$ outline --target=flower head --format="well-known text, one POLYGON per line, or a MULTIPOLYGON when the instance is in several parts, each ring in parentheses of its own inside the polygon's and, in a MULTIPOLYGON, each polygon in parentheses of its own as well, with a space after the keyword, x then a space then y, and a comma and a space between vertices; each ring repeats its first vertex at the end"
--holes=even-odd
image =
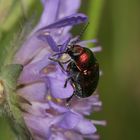
MULTIPOLYGON (((40 21, 38 24, 28 37, 16 54, 14 59, 14 63, 23 64, 23 70, 18 80, 18 87, 17 94, 24 98, 30 103, 22 103, 21 105, 23 112, 23 116, 26 124, 32 135, 35 140, 82 140, 85 138, 94 139, 98 139, 94 122, 85 118, 86 115, 90 115, 94 111, 99 110, 101 106, 101 102, 97 93, 94 93, 91 97, 83 99, 78 99, 77 97, 73 97, 72 101, 70 106, 66 106, 66 102, 67 98, 71 97, 74 91, 73 87, 71 85, 69 81, 64 89, 64 84, 69 75, 65 74, 58 63, 53 61, 49 59, 54 53, 58 53, 64 51, 72 40, 72 36, 69 31, 73 25, 87 22, 87 17, 83 14, 76 13, 76 12, 80 5, 80 0, 69 0, 65 1, 61 0, 41 0, 44 8, 40 21)), ((87 42, 82 41, 78 44, 85 46, 87 42)), ((94 43, 94 40, 89 41, 94 43)))

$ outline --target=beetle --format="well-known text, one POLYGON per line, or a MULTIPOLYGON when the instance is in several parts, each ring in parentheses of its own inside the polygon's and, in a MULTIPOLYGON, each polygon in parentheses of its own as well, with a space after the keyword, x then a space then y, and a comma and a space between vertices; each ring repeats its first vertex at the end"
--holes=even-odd
MULTIPOLYGON (((69 38, 67 41, 64 45, 57 45, 49 33, 45 34, 39 37, 44 41, 45 41, 51 46, 52 50, 56 52, 56 53, 49 58, 51 60, 57 62, 61 67, 63 71, 67 73, 68 77, 65 82, 64 84, 64 88, 68 87, 67 86, 67 83, 70 81, 71 84, 74 90, 74 91, 71 97, 68 98, 67 101, 68 102, 72 99, 73 95, 74 95, 80 98, 85 98, 91 96, 95 90, 98 84, 99 78, 99 65, 96 58, 95 57, 94 53, 88 48, 80 45, 78 43, 80 40, 80 38, 83 33, 86 29, 88 25, 88 23, 83 29, 76 39, 77 40, 72 41, 71 42, 69 38), (62 54, 66 54, 69 55, 70 59, 64 62, 60 61, 59 58, 62 54), (67 68, 65 69, 63 65, 66 64, 67 64, 67 68), (62 48, 59 49, 58 46, 62 48), (57 58, 55 57, 58 56, 57 58)), ((66 26, 70 24, 69 23, 65 18, 56 23, 48 26, 40 30, 42 30, 50 28, 58 28, 63 27, 63 23, 65 23, 66 26)), ((86 16, 81 15, 77 14, 79 15, 69 17, 69 21, 71 21, 71 23, 78 24, 79 24, 79 20, 81 22, 88 20, 84 17, 86 16)))
MULTIPOLYGON (((74 90, 74 91, 71 97, 67 99, 67 102, 69 102, 73 96, 74 95, 75 95, 80 98, 85 98, 91 96, 95 90, 98 84, 99 78, 99 65, 95 56, 92 51, 88 48, 80 46, 81 45, 74 45, 69 45, 69 46, 65 52, 61 52, 67 54, 71 57, 70 58, 68 61, 64 62, 59 61, 58 59, 54 58, 54 56, 50 58, 53 62, 54 61, 58 62, 64 71, 68 74, 68 78, 66 80, 64 84, 64 88, 66 88, 68 80, 71 84, 74 90), (64 69, 63 64, 64 63, 68 64, 66 70, 64 69)), ((57 55, 58 53, 54 54, 57 55)))
POLYGON ((72 75, 71 80, 71 84, 75 87, 75 91, 74 91, 76 96, 83 98, 91 96, 92 94, 95 90, 97 86, 99 78, 99 65, 93 53, 90 49, 83 47, 82 47, 78 45, 73 45, 69 50, 68 48, 67 52, 70 56, 72 60, 68 65, 67 67, 67 71, 69 75, 72 75))

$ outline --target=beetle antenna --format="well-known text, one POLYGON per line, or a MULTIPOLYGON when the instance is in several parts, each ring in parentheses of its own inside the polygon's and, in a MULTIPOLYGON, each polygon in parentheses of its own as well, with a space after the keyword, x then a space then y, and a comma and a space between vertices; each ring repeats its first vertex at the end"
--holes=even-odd
POLYGON ((89 24, 89 23, 88 21, 81 31, 74 42, 73 40, 71 44, 73 45, 80 41, 80 39, 83 34, 86 30, 89 24))
POLYGON ((80 39, 83 34, 86 30, 89 24, 89 23, 88 21, 81 31, 78 36, 78 39, 80 39))

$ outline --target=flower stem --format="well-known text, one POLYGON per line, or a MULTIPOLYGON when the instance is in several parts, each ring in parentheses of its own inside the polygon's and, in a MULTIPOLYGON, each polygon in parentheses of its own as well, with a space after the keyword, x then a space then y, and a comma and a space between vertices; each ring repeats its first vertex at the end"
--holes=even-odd
POLYGON ((90 0, 88 12, 89 20, 89 24, 90 22, 88 29, 85 34, 84 36, 84 40, 85 39, 95 38, 96 37, 98 32, 99 24, 100 19, 103 6, 104 0, 90 0))

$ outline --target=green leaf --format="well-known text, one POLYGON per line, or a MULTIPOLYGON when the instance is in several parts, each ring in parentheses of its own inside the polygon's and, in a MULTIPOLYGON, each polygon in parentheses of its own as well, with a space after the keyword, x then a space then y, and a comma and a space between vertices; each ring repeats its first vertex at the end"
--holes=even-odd
POLYGON ((34 2, 33 0, 26 1, 22 0, 16 1, 18 0, 7 0, 5 3, 5 0, 1 0, 0 3, 0 13, 4 14, 2 15, 0 14, 1 15, 0 18, 0 30, 4 30, 6 31, 10 30, 13 26, 19 19, 22 16, 26 17, 27 13, 28 10, 30 9, 34 2))
POLYGON ((7 86, 12 89, 16 89, 16 86, 17 80, 23 68, 23 66, 19 64, 12 64, 4 66, 1 70, 1 79, 2 79, 4 83, 6 83, 7 86))
POLYGON ((3 109, 4 116, 10 124, 17 137, 18 140, 29 140, 31 139, 31 135, 26 126, 24 122, 24 120, 22 116, 22 111, 21 113, 20 105, 18 101, 18 95, 16 93, 17 80, 23 68, 22 65, 16 64, 10 64, 12 65, 8 65, 2 68, 0 74, 0 79, 2 82, 4 87, 5 101, 3 105, 2 104, 1 109, 3 109))

